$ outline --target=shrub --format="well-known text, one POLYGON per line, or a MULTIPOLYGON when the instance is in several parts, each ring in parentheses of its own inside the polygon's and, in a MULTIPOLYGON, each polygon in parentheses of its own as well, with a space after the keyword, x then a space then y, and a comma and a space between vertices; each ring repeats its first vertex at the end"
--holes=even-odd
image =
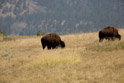
POLYGON ((6 36, 6 35, 0 28, 0 36, 6 36))
POLYGON ((40 31, 38 31, 37 34, 37 36, 41 36, 46 34, 45 33, 40 31))

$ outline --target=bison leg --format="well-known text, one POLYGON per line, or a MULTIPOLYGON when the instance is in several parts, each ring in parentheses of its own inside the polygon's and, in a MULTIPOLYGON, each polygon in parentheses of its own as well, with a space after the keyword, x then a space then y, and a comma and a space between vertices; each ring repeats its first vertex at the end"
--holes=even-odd
POLYGON ((45 49, 46 45, 46 44, 42 42, 42 48, 45 49))
POLYGON ((45 49, 46 45, 42 45, 43 49, 45 49))
POLYGON ((111 38, 109 36, 108 38, 109 42, 111 38))
POLYGON ((53 46, 52 44, 52 49, 55 49, 56 48, 56 44, 54 44, 53 46))
POLYGON ((47 46, 47 49, 50 50, 51 48, 51 46, 47 46))
POLYGON ((114 37, 111 38, 113 42, 115 39, 114 37))
POLYGON ((57 46, 53 46, 52 49, 55 49, 56 47, 57 46))
POLYGON ((56 42, 55 41, 52 45, 52 49, 58 48, 56 47, 60 45, 56 42))
POLYGON ((103 40, 103 38, 101 38, 100 37, 99 42, 102 42, 103 40))
POLYGON ((43 37, 41 40, 43 50, 46 46, 46 44, 43 37))

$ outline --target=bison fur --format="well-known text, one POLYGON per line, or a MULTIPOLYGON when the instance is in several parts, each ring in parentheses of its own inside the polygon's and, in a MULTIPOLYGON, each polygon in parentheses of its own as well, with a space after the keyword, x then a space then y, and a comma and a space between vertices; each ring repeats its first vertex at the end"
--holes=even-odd
POLYGON ((54 49, 58 47, 65 48, 65 44, 64 41, 62 41, 59 35, 55 33, 52 33, 48 34, 44 36, 41 38, 41 43, 44 50, 47 45, 48 50, 49 49, 54 49))
POLYGON ((121 36, 118 32, 117 28, 116 28, 112 26, 109 26, 99 31, 99 42, 103 41, 105 39, 110 40, 114 40, 115 38, 119 38, 117 39, 121 40, 121 36))

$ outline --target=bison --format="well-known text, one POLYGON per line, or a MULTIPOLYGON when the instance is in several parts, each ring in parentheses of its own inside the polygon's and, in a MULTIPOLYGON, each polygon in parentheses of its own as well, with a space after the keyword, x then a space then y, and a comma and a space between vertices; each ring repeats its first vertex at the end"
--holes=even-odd
POLYGON ((103 39, 112 40, 114 41, 115 38, 119 38, 117 39, 121 40, 121 36, 118 32, 117 28, 116 28, 112 26, 109 26, 99 31, 99 42, 103 41, 103 39))
POLYGON ((65 44, 64 41, 62 41, 59 35, 55 33, 52 33, 48 34, 44 36, 41 38, 41 42, 43 49, 47 46, 48 50, 52 48, 53 49, 57 48, 58 47, 65 48, 65 44))

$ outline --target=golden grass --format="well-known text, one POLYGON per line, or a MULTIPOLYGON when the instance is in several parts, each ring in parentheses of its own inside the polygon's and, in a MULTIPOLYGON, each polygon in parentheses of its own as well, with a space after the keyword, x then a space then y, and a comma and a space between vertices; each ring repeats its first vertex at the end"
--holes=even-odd
POLYGON ((124 48, 124 42, 117 42, 119 41, 115 42, 111 41, 112 42, 105 42, 101 44, 98 43, 90 46, 87 48, 88 50, 99 51, 108 51, 119 50, 123 50, 124 48))
POLYGON ((0 41, 4 40, 3 39, 3 36, 0 36, 0 41))
POLYGON ((77 34, 65 35, 61 36, 62 40, 64 40, 66 44, 66 48, 65 49, 57 48, 59 49, 50 50, 46 50, 48 49, 43 50, 41 45, 40 38, 42 37, 30 36, 10 36, 9 38, 13 39, 12 40, 4 41, 4 40, 0 42, 0 83, 124 83, 124 51, 123 47, 124 37, 124 30, 120 28, 119 32, 122 36, 122 40, 121 41, 115 40, 117 41, 111 42, 106 41, 99 43, 98 40, 98 33, 91 33, 77 34), (111 50, 106 50, 109 49, 111 50))

